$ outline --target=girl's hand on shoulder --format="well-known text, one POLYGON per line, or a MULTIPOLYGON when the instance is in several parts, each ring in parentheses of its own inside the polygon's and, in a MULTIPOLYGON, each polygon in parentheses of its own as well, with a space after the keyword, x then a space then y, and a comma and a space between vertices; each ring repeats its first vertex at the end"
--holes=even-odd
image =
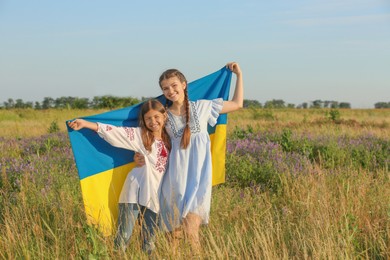
POLYGON ((240 74, 242 73, 238 63, 236 62, 229 62, 228 64, 227 62, 226 68, 227 68, 237 75, 238 76, 242 75, 240 74))
POLYGON ((145 165, 145 157, 141 154, 137 152, 136 152, 133 158, 136 165, 135 167, 141 167, 145 165))

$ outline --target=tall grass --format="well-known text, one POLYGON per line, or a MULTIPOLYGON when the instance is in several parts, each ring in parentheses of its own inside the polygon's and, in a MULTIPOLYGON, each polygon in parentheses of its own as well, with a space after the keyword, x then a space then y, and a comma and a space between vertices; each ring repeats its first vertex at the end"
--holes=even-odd
POLYGON ((11 110, 0 110, 0 128, 1 130, 0 137, 15 137, 22 138, 39 136, 46 133, 52 122, 57 122, 60 130, 61 131, 65 132, 66 128, 65 121, 77 117, 87 116, 104 112, 104 110, 70 110, 66 109, 60 110, 54 109, 37 111, 32 109, 15 109, 11 110))
MULTIPOLYGON (((323 110, 250 110, 246 109, 230 115, 228 131, 227 183, 213 187, 210 223, 201 230, 202 251, 198 257, 204 259, 390 259, 390 194, 389 155, 390 139, 389 110, 340 110, 340 118, 333 118, 323 110)), ((133 236, 126 253, 113 250, 113 237, 104 237, 93 227, 87 225, 81 196, 79 181, 64 123, 66 119, 98 113, 94 111, 45 111, 20 110, 16 111, 0 111, 0 148, 1 152, 0 205, 0 259, 149 259, 141 250, 141 244, 137 235, 133 236), (53 122, 57 122, 59 130, 49 133, 53 122)), ((194 257, 192 250, 183 239, 178 247, 173 247, 163 233, 158 233, 155 259, 184 259, 194 257)), ((135 234, 140 231, 137 225, 135 234)))

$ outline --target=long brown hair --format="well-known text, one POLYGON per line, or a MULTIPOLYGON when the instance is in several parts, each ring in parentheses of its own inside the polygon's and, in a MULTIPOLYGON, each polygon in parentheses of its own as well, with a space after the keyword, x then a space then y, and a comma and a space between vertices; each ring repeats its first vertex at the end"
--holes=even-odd
MULTIPOLYGON (((151 99, 144 102, 140 109, 139 120, 139 125, 141 128, 141 135, 143 143, 147 151, 151 152, 151 147, 154 141, 154 137, 150 130, 147 128, 144 119, 144 115, 151 110, 155 110, 163 114, 164 115, 166 115, 166 110, 164 106, 158 100, 154 99, 151 99)), ((162 139, 165 145, 170 152, 171 149, 171 144, 169 136, 166 130, 164 125, 162 130, 162 139)))
MULTIPOLYGON (((190 142, 190 138, 191 134, 189 123, 190 124, 189 102, 188 95, 187 87, 184 89, 184 93, 185 113, 186 125, 184 129, 181 141, 181 146, 184 150, 185 149, 187 148, 190 142)), ((159 79, 159 84, 162 88, 161 84, 163 80, 168 79, 173 77, 177 77, 181 83, 185 83, 188 87, 187 82, 187 81, 184 75, 179 70, 175 69, 169 69, 164 72, 161 75, 159 79)), ((166 103, 165 105, 167 109, 168 107, 168 99, 166 99, 166 103)))

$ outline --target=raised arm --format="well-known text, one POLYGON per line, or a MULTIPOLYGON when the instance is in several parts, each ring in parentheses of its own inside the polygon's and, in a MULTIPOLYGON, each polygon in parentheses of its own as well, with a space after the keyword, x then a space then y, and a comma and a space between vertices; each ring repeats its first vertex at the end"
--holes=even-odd
POLYGON ((95 123, 82 119, 76 119, 68 123, 69 127, 75 130, 79 130, 85 128, 95 131, 102 138, 111 145, 115 147, 122 148, 138 152, 143 152, 142 140, 140 131, 138 129, 140 128, 124 127, 119 127, 107 124, 99 123, 95 123))
POLYGON ((228 101, 224 101, 223 106, 223 107, 220 113, 223 114, 235 111, 243 107, 243 98, 244 100, 243 93, 243 79, 241 70, 238 63, 234 62, 230 62, 225 66, 229 69, 236 75, 236 84, 234 94, 232 100, 228 101))

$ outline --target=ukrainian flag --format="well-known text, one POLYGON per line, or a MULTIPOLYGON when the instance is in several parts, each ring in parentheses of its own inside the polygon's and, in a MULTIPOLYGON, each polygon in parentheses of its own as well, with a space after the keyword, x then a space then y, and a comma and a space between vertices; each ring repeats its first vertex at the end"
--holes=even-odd
MULTIPOLYGON (((122 187, 127 175, 134 166, 133 158, 134 154, 132 151, 114 147, 109 144, 101 138, 94 132, 88 129, 83 129, 79 131, 75 131, 68 127, 68 132, 80 180, 82 193, 88 224, 96 226, 103 234, 108 235, 113 234, 116 224, 118 211, 117 206, 122 187)), ((188 84, 188 94, 190 100, 222 98, 228 101, 232 72, 224 67, 218 71, 192 82, 188 84)), ((225 164, 226 134, 227 114, 219 116, 216 126, 208 129, 210 133, 213 168, 213 185, 219 184, 225 182, 225 164)), ((120 126, 137 126, 138 122, 138 112, 141 104, 82 118, 94 122, 100 122, 120 126)), ((162 95, 156 98, 165 104, 165 97, 162 95)))

